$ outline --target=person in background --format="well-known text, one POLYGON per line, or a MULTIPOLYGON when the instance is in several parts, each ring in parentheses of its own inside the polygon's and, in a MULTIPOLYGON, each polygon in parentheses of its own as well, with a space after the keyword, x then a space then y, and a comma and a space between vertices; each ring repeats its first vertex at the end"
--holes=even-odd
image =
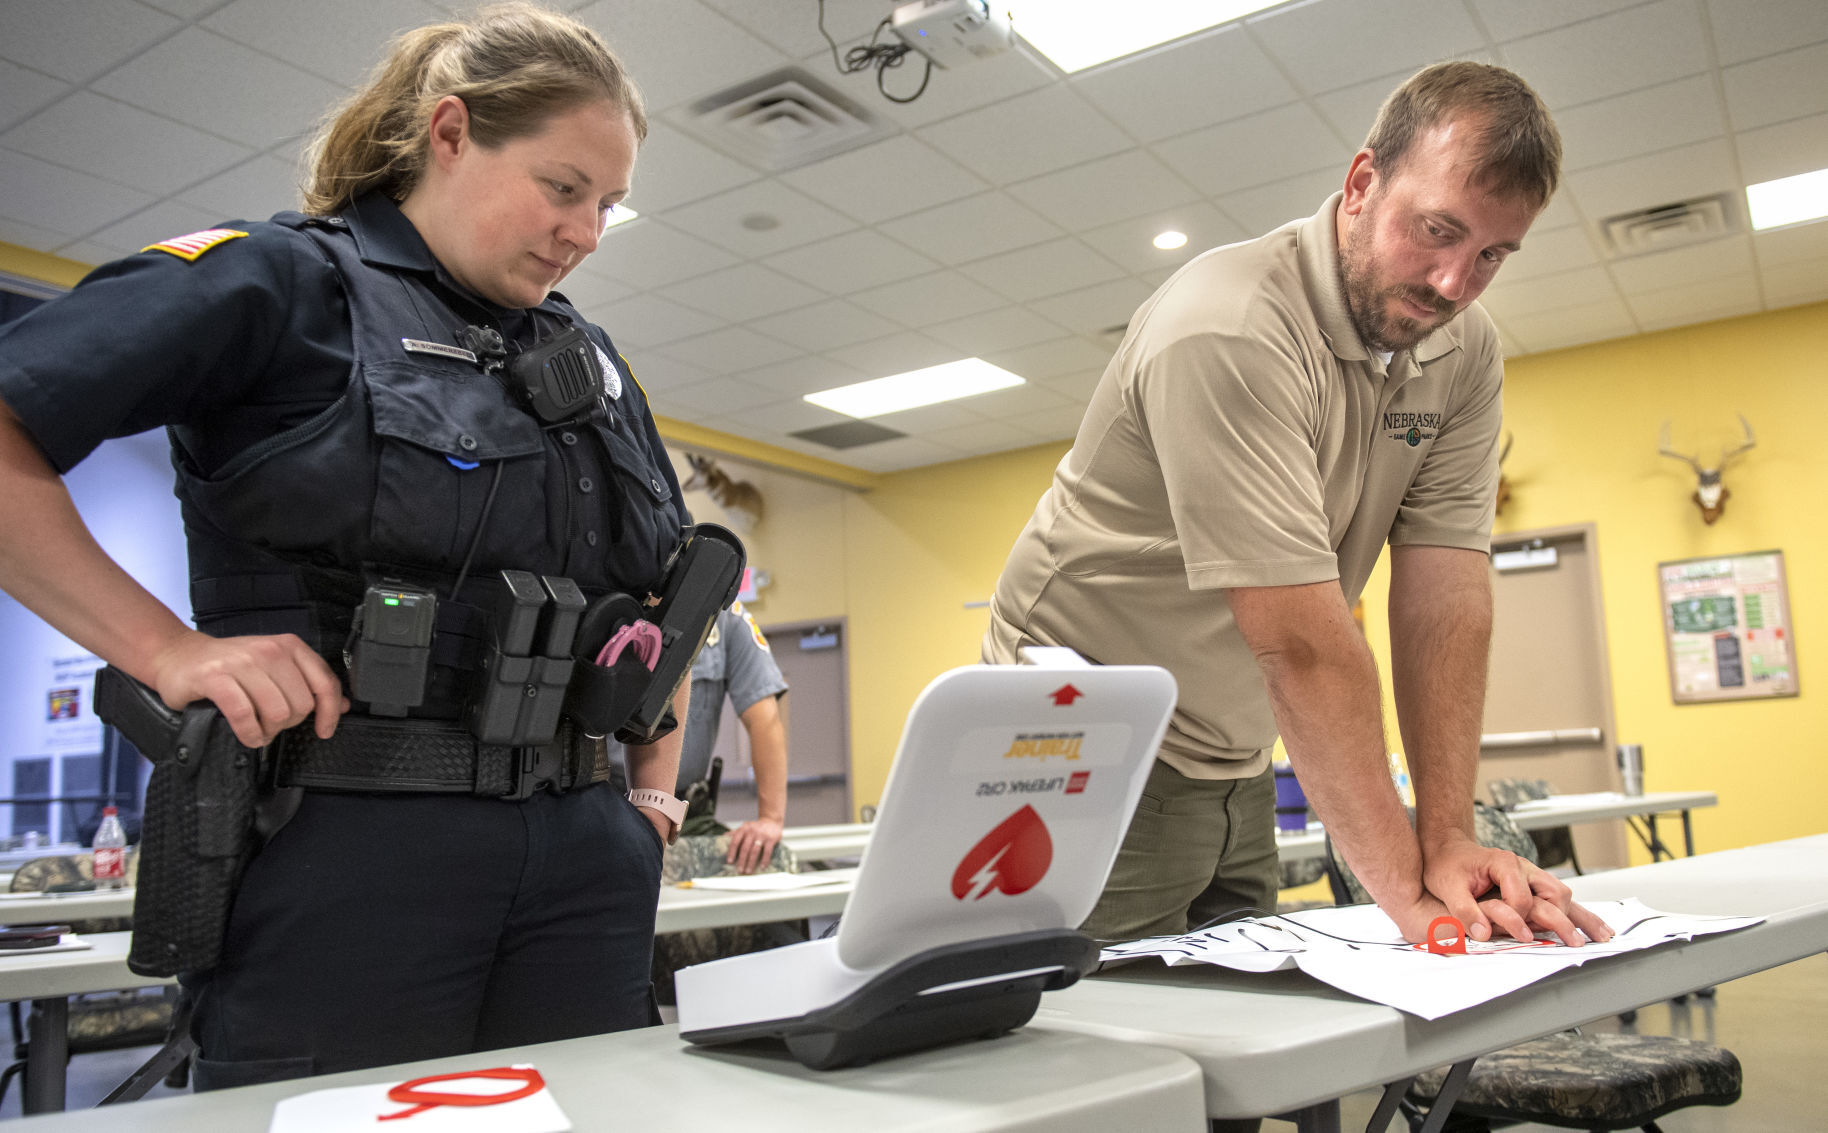
POLYGON ((1011 552, 994 594, 984 660, 1013 664, 1023 644, 1067 645, 1100 664, 1164 664, 1179 681, 1179 704, 1103 895, 1083 929, 1101 940, 1178 933, 1241 910, 1274 912, 1277 888, 1270 753, 1279 733, 1311 804, 1377 903, 1412 941, 1443 913, 1462 919, 1475 939, 1552 930, 1571 945, 1611 935, 1550 873, 1474 841, 1472 804, 1492 615, 1488 557, 1497 472, 1502 356, 1497 330, 1476 302, 1557 188, 1562 145, 1544 104, 1521 78, 1497 66, 1455 61, 1422 69, 1389 97, 1336 193, 1312 217, 1193 259, 1141 306, 1094 393, 1076 439, 1011 552), (1386 543, 1391 547, 1390 617, 1395 700, 1418 801, 1413 830, 1388 775, 1376 664, 1349 612, 1386 543))
POLYGON ((267 837, 244 871, 218 968, 183 977, 196 996, 197 1084, 203 1089, 425 1059, 643 1026, 653 1020, 649 972, 662 852, 677 827, 678 734, 629 751, 635 801, 612 792, 600 745, 564 725, 533 776, 520 748, 481 744, 467 727, 504 568, 572 579, 586 596, 654 591, 689 519, 645 397, 611 342, 554 290, 596 245, 609 213, 627 192, 646 121, 639 93, 600 35, 572 18, 519 2, 404 33, 314 142, 302 210, 172 238, 93 272, 74 290, 0 332, 0 587, 86 648, 155 690, 171 708, 210 699, 244 745, 266 748, 278 786, 261 801, 267 837), (146 592, 94 543, 59 478, 105 439, 167 426, 189 548, 194 631, 146 592), (358 604, 377 576, 432 590, 440 605, 423 704, 383 714, 353 696, 344 658, 358 604), (495 362, 573 333, 594 352, 595 398, 550 420, 495 362))

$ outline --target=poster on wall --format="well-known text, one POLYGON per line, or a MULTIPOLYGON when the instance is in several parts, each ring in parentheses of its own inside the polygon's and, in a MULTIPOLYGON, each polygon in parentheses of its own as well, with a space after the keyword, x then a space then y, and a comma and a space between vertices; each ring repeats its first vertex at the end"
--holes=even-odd
POLYGON ((1798 675, 1783 556, 1780 550, 1674 561, 1658 564, 1673 699, 1677 704, 1798 695, 1798 675))
POLYGON ((101 720, 95 715, 93 700, 94 674, 105 663, 90 653, 48 657, 48 674, 45 682, 43 738, 37 752, 43 754, 92 754, 101 751, 104 739, 101 720))

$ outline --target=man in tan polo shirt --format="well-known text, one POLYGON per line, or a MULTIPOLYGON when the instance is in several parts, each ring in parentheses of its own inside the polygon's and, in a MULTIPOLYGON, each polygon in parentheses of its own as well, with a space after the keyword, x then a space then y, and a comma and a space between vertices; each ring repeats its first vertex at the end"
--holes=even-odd
POLYGON ((1519 77, 1497 66, 1460 62, 1425 68, 1390 96, 1338 192, 1312 217, 1193 259, 1142 305, 1092 397, 1076 439, 1015 545, 995 592, 984 659, 1013 663, 1022 644, 1068 645, 1099 664, 1160 663, 1177 677, 1180 700, 1116 865, 1085 931, 1102 940, 1181 932, 1240 909, 1274 911, 1277 885, 1270 751, 1279 732, 1310 801, 1368 890, 1411 940, 1421 940, 1434 916, 1451 912, 1479 939, 1548 928, 1572 944, 1610 935, 1559 880, 1514 856, 1473 842, 1471 809, 1491 623, 1488 565, 1503 368, 1497 331, 1476 300, 1555 191, 1560 139, 1539 98, 1519 77), (1418 796, 1413 831, 1387 773, 1376 664, 1349 614, 1386 541, 1392 548, 1390 616, 1396 705, 1418 796))

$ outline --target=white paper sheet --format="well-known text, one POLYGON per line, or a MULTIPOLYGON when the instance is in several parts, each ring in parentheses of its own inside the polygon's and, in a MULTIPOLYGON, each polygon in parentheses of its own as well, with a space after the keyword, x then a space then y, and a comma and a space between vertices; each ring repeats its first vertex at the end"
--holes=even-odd
POLYGON ((530 1063, 505 1068, 491 1068, 473 1076, 447 1076, 314 1091, 281 1100, 276 1106, 268 1133, 334 1133, 357 1130, 369 1133, 396 1128, 412 1133, 568 1133, 572 1125, 530 1063), (407 1097, 423 1099, 442 1094, 487 1098, 513 1095, 537 1083, 536 1092, 498 1103, 465 1105, 432 1104, 420 1109, 411 1101, 394 1101, 388 1092, 400 1086, 407 1097), (480 1073, 498 1074, 516 1072, 512 1078, 482 1077, 480 1073), (404 1118, 399 1126, 384 1123, 404 1118))
POLYGON ((1662 913, 1632 900, 1584 903, 1615 931, 1611 941, 1570 948, 1546 936, 1530 943, 1501 938, 1489 944, 1469 941, 1467 955, 1433 955, 1404 941, 1393 922, 1374 905, 1343 906, 1239 921, 1183 936, 1159 937, 1107 947, 1100 958, 1107 963, 1156 955, 1168 964, 1210 963, 1250 973, 1296 968, 1346 992, 1431 1020, 1495 999, 1565 969, 1595 960, 1760 923, 1759 917, 1712 917, 1662 913))

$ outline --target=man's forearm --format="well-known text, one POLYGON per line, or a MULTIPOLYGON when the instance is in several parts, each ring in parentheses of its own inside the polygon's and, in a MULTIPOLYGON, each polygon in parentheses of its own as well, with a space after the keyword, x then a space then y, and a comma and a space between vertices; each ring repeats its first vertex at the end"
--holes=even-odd
POLYGON ((777 698, 770 696, 756 703, 743 713, 741 719, 749 736, 751 759, 758 802, 758 817, 784 823, 787 797, 788 756, 784 725, 777 698))
POLYGON ((1436 547, 1393 548, 1390 605, 1393 691, 1405 750, 1416 789, 1418 833, 1424 845, 1443 838, 1473 836, 1471 804, 1476 781, 1492 623, 1492 603, 1487 556, 1474 551, 1436 547))

